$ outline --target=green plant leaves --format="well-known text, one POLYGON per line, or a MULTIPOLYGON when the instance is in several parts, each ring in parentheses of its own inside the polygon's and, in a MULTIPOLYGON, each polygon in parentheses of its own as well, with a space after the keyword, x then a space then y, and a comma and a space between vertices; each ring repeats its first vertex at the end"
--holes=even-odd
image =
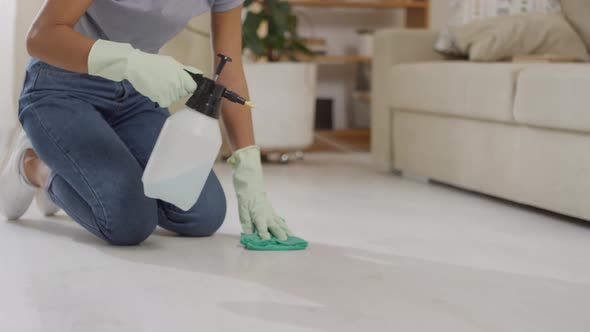
POLYGON ((243 49, 249 49, 257 56, 263 56, 265 53, 265 45, 262 39, 258 36, 257 32, 259 28, 265 17, 263 12, 260 13, 248 12, 245 19, 242 27, 243 49))
MULTIPOLYGON (((307 54, 312 54, 299 40, 296 29, 297 27, 297 17, 293 15, 291 5, 287 2, 279 0, 258 0, 262 7, 262 11, 255 13, 249 9, 243 24, 243 48, 251 50, 256 56, 268 56, 270 61, 277 61, 286 57, 294 61, 294 52, 301 52, 307 54), (262 22, 268 23, 268 34, 264 38, 260 38, 257 33, 262 22)), ((246 0, 243 5, 246 7, 252 4, 255 0, 246 0)))
POLYGON ((264 40, 262 40, 256 36, 244 35, 243 38, 243 49, 250 49, 257 57, 261 57, 265 55, 265 45, 263 41, 264 40))
POLYGON ((296 51, 309 55, 313 54, 312 53, 304 44, 299 41, 296 40, 291 43, 291 50, 296 51))
POLYGON ((292 34, 290 35, 295 36, 297 35, 296 31, 297 23, 298 25, 298 20, 296 15, 288 15, 287 18, 287 30, 292 34))
POLYGON ((281 1, 281 2, 273 0, 269 2, 269 18, 269 23, 271 23, 275 26, 277 34, 283 34, 288 31, 289 27, 288 22, 288 18, 290 14, 291 8, 289 4, 281 1))
POLYGON ((248 12, 244 21, 242 27, 243 32, 248 34, 252 33, 256 34, 259 28, 265 17, 264 13, 258 13, 248 12))

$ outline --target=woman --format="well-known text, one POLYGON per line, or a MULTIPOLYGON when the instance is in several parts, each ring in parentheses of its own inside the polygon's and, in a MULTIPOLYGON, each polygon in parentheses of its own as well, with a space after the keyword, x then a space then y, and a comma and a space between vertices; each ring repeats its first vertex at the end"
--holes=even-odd
MULTIPOLYGON (((199 200, 191 210, 185 212, 168 203, 147 198, 144 194, 141 176, 159 133, 169 113, 165 107, 195 91, 196 85, 185 70, 196 72, 195 68, 186 67, 169 57, 157 55, 158 50, 184 27, 191 18, 212 9, 212 35, 214 52, 231 56, 235 61, 224 70, 218 82, 246 97, 248 93, 241 60, 241 22, 242 0, 47 0, 33 24, 27 37, 27 48, 33 58, 28 67, 19 106, 19 118, 26 133, 18 137, 0 175, 0 209, 8 219, 19 219, 35 197, 42 212, 47 215, 56 214, 58 205, 79 224, 95 235, 114 245, 136 245, 146 239, 158 225, 181 235, 199 237, 212 235, 223 223, 226 211, 225 195, 215 174, 211 172, 199 200)), ((234 152, 229 162, 234 172, 234 185, 238 198, 240 219, 244 233, 257 232, 262 239, 269 239, 272 235, 285 240, 290 232, 282 219, 275 214, 263 190, 259 148, 255 146, 250 110, 234 103, 223 103, 222 114, 234 152)))

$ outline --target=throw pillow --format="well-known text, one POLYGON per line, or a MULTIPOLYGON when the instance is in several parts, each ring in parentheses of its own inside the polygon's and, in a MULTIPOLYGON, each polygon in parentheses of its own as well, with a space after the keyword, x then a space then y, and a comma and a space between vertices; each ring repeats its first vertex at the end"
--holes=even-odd
POLYGON ((516 56, 531 55, 548 55, 585 61, 589 59, 584 43, 576 32, 560 13, 548 14, 533 13, 520 15, 503 16, 472 23, 457 27, 450 27, 451 33, 460 52, 469 55, 469 59, 473 61, 496 61, 510 59, 516 56))
POLYGON ((544 13, 559 12, 561 9, 559 0, 450 0, 451 11, 450 12, 449 27, 441 32, 435 46, 435 50, 445 54, 453 55, 457 55, 461 54, 454 44, 449 28, 466 24, 477 21, 493 17, 538 12, 544 13))
POLYGON ((564 15, 569 21, 577 31, 584 41, 588 50, 590 51, 590 1, 586 0, 561 0, 564 15))

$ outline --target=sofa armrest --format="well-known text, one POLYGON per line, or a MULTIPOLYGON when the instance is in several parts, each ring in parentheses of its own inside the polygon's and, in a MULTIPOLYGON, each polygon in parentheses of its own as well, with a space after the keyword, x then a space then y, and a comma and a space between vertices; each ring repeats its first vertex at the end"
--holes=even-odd
POLYGON ((404 63, 436 61, 446 60, 444 56, 434 51, 434 45, 439 32, 430 30, 418 29, 389 29, 376 32, 374 47, 374 56, 372 74, 372 100, 371 123, 371 150, 374 162, 379 170, 386 171, 393 171, 393 160, 391 122, 391 113, 389 107, 389 98, 392 88, 389 82, 389 74, 393 65, 404 63))

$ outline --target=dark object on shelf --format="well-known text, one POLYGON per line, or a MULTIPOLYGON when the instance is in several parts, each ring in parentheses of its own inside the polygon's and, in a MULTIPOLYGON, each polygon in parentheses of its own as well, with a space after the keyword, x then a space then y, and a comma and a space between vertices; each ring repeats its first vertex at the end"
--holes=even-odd
POLYGON ((315 129, 333 129, 333 99, 319 98, 316 101, 316 106, 315 129))
POLYGON ((322 38, 312 37, 301 38, 302 43, 306 46, 313 55, 326 55, 327 53, 327 44, 326 39, 322 38))
POLYGON ((357 67, 357 78, 355 83, 357 91, 371 91, 371 77, 372 65, 369 63, 360 63, 357 67))
POLYGON ((362 91, 357 91, 353 93, 353 98, 352 102, 353 104, 351 117, 352 127, 360 129, 363 128, 365 129, 370 128, 370 110, 371 106, 370 101, 370 92, 362 91))

